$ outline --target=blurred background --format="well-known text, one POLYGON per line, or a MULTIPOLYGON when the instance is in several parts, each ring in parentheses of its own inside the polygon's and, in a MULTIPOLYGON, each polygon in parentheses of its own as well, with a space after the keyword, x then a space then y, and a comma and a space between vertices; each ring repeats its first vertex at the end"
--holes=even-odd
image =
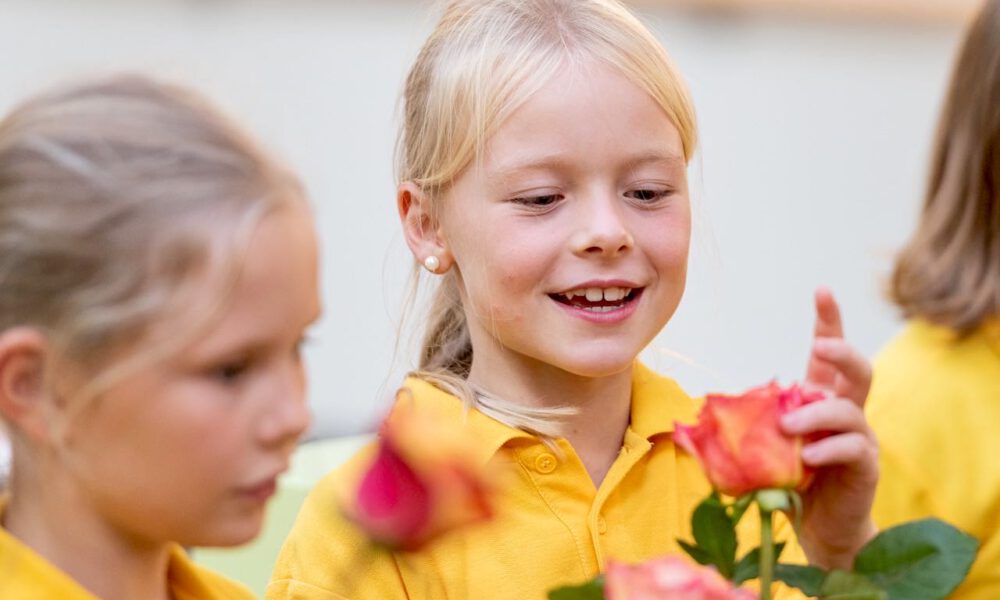
MULTIPOLYGON (((842 304, 850 339, 870 357, 899 325, 895 315, 882 298, 882 283, 893 253, 912 227, 920 204, 934 122, 963 23, 978 3, 972 0, 644 0, 632 2, 671 53, 692 87, 702 133, 701 151, 690 169, 696 225, 688 290, 677 314, 644 356, 654 367, 677 378, 689 392, 734 391, 776 377, 786 382, 802 378, 812 325, 812 290, 821 283, 832 287, 842 304)), ((397 229, 392 162, 399 93, 405 73, 438 12, 431 1, 371 0, 0 0, 0 112, 45 86, 92 76, 132 70, 192 85, 214 99, 302 175, 315 205, 322 240, 325 314, 307 351, 315 421, 312 438, 370 431, 416 356, 409 332, 419 328, 419 309, 400 324, 412 260, 397 229)))

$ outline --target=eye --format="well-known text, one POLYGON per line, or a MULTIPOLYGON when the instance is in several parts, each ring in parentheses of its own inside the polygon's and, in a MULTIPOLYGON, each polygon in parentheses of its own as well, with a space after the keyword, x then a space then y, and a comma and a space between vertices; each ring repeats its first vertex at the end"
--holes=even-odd
POLYGON ((212 376, 222 383, 229 384, 237 383, 248 371, 251 365, 250 358, 244 358, 238 360, 228 361, 213 368, 211 372, 212 376))
POLYGON ((564 198, 561 194, 545 194, 547 195, 525 196, 512 198, 511 202, 530 208, 540 209, 549 208, 564 198))
POLYGON ((637 201, 642 204, 651 204, 663 199, 671 194, 673 190, 665 189, 656 189, 651 188, 647 189, 637 189, 626 192, 625 196, 637 201))

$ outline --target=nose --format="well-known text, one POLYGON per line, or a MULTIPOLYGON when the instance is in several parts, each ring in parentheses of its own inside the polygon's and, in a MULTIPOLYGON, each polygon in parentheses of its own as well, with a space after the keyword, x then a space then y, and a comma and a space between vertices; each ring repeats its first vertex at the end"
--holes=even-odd
POLYGON ((599 194, 593 194, 577 204, 579 212, 579 226, 571 242, 575 253, 580 256, 613 257, 626 253, 634 246, 634 240, 628 225, 625 212, 627 209, 616 194, 604 192, 599 194))
POLYGON ((267 410, 263 411, 259 422, 258 437, 263 444, 269 447, 288 447, 290 451, 311 424, 311 414, 306 403, 305 393, 306 389, 303 365, 299 360, 295 359, 282 366, 274 375, 275 379, 267 403, 267 410))

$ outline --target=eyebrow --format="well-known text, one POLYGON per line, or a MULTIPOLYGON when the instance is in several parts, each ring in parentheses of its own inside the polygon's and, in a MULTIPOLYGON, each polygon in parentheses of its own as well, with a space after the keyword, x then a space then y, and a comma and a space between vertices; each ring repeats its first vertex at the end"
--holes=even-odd
MULTIPOLYGON (((555 171, 568 169, 570 162, 561 154, 556 153, 547 155, 535 156, 520 159, 516 159, 497 165, 493 177, 501 179, 522 171, 555 171)), ((686 168, 687 162, 682 156, 672 152, 662 152, 655 150, 635 154, 623 163, 625 170, 631 170, 644 165, 658 163, 663 163, 673 167, 686 168)))

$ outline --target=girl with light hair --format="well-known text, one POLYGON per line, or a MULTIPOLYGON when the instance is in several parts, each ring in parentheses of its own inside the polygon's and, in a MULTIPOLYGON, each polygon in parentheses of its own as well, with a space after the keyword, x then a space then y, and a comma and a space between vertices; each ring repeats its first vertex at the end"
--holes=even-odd
POLYGON ((13 444, 13 465, 6 496, 0 504, 0 598, 176 600, 253 598, 246 588, 194 565, 181 546, 227 546, 247 542, 259 532, 266 502, 308 422, 299 342, 318 310, 315 241, 311 216, 300 183, 225 119, 190 92, 136 77, 122 77, 69 87, 33 98, 15 109, 0 123, 0 414, 13 444))
MULTIPOLYGON (((412 408, 451 415, 455 427, 466 427, 483 443, 484 460, 512 471, 497 501, 497 514, 489 523, 448 535, 414 552, 371 552, 364 534, 338 510, 338 497, 370 459, 370 448, 320 482, 306 502, 283 549, 267 594, 268 599, 544 598, 548 589, 594 578, 609 557, 629 563, 680 551, 677 539, 689 536, 688 518, 710 488, 696 460, 679 452, 672 440, 673 422, 693 420, 699 406, 674 382, 647 369, 636 359, 673 315, 684 291, 690 234, 687 167, 698 145, 694 111, 686 86, 655 37, 616 0, 452 0, 419 55, 406 80, 399 158, 398 206, 405 237, 417 263, 439 281, 418 370, 403 384, 412 408)), ((796 435, 828 430, 832 435, 803 449, 803 458, 820 472, 805 500, 802 545, 813 563, 844 568, 874 532, 869 513, 877 475, 875 443, 860 408, 869 386, 869 365, 843 341, 838 311, 828 292, 817 297, 819 319, 809 378, 831 390, 831 398, 791 414, 785 430, 796 435)), ((785 560, 802 560, 802 549, 790 542, 785 560)), ((755 541, 752 519, 740 539, 755 541)))

